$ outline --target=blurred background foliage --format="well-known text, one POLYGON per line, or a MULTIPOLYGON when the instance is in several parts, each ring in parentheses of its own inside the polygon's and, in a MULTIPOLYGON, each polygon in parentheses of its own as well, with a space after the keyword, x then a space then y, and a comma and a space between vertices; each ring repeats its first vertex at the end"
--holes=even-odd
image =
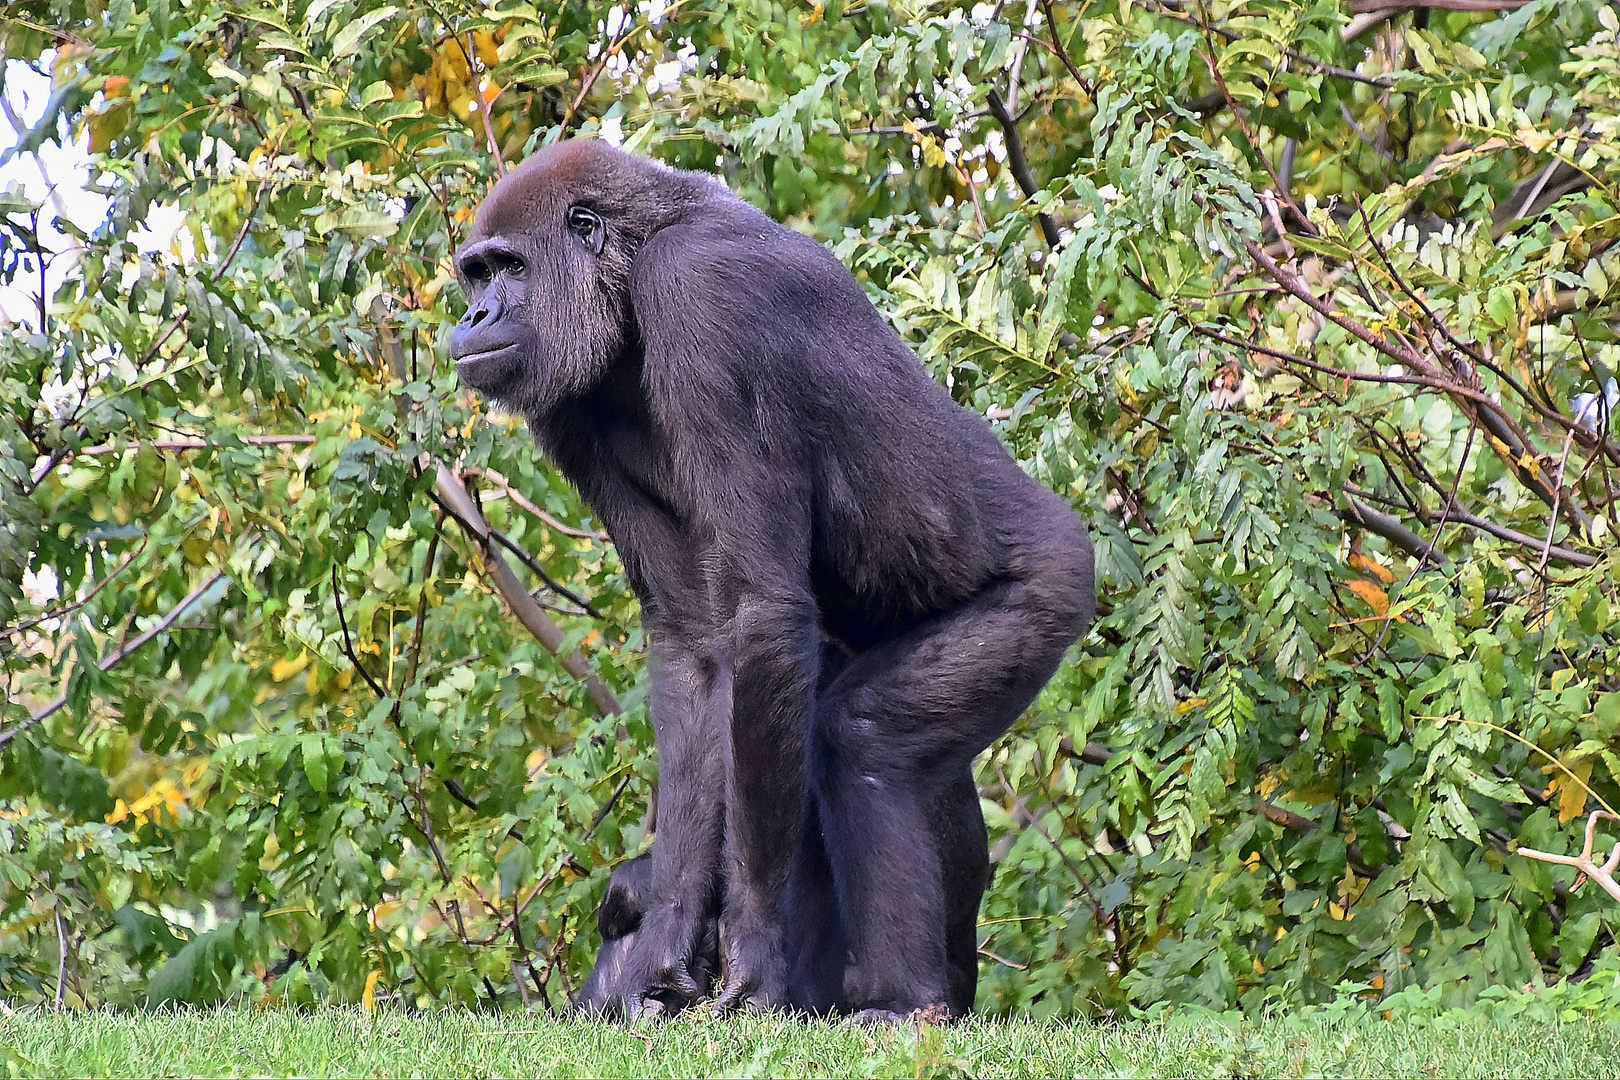
POLYGON ((17 189, 0 196, 0 284, 23 296, 0 350, 0 997, 77 1006, 225 1000, 559 1006, 594 954, 594 908, 611 866, 644 847, 655 783, 638 613, 610 544, 516 423, 458 388, 444 341, 463 304, 449 266, 475 206, 502 169, 564 134, 607 138, 682 167, 717 172, 738 194, 833 247, 960 402, 987 415, 1029 471, 1071 500, 1095 528, 1103 604, 1096 625, 1026 717, 978 769, 997 870, 982 916, 981 1009, 1092 1014, 1183 1002, 1250 1009, 1412 989, 1464 1004, 1485 990, 1612 970, 1620 903, 1515 847, 1577 851, 1586 814, 1620 803, 1620 662, 1615 624, 1620 108, 1616 5, 1588 0, 1277 0, 564 4, 490 0, 16 0, 0 16, 6 72, 49 71, 54 93, 7 157, 62 143, 86 146, 110 212, 91 230, 17 189), (154 244, 148 224, 166 213, 180 226, 154 244))

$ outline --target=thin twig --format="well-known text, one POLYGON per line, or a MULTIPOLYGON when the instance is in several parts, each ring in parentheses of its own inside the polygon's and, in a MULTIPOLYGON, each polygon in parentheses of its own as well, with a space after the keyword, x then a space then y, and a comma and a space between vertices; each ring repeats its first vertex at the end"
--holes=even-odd
MULTIPOLYGON (((161 451, 184 451, 228 448, 222 443, 202 438, 140 441, 99 445, 78 450, 76 456, 87 457, 101 456, 145 447, 161 451)), ((290 434, 286 435, 258 435, 238 436, 239 440, 246 445, 297 445, 312 444, 316 442, 316 436, 307 434, 290 434)))
POLYGON ((467 50, 470 76, 473 81, 478 110, 481 116, 488 143, 489 149, 494 160, 498 177, 504 177, 507 171, 506 166, 494 133, 491 116, 493 103, 500 93, 500 89, 486 101, 482 90, 479 86, 474 61, 477 54, 473 34, 470 30, 467 34, 467 50))
POLYGON ((109 583, 131 564, 144 550, 150 538, 144 535, 140 544, 128 557, 103 579, 94 585, 88 593, 71 604, 64 608, 52 611, 11 628, 0 628, 0 638, 19 635, 44 622, 54 619, 64 619, 87 604, 109 583))
POLYGON ((57 1001, 54 1005, 58 1012, 62 1012, 63 1001, 68 985, 68 924, 62 916, 62 899, 57 896, 57 906, 54 911, 57 916, 57 1001))
MULTIPOLYGON (((213 574, 183 599, 161 620, 117 649, 98 663, 99 671, 107 671, 171 626, 192 605, 227 574, 222 570, 213 574)), ((52 715, 67 704, 67 693, 65 692, 51 702, 37 710, 27 719, 0 733, 0 748, 4 747, 22 731, 52 715)))
POLYGON ((334 600, 342 631, 344 651, 351 663, 374 693, 381 700, 387 700, 393 696, 375 679, 359 660, 352 643, 343 605, 341 588, 336 562, 331 569, 334 600))
POLYGON ((462 468, 465 476, 482 476, 501 488, 515 504, 539 519, 551 529, 573 537, 611 542, 610 538, 605 531, 579 529, 565 524, 539 507, 513 486, 503 474, 487 467, 471 465, 462 468))
POLYGON ((1038 0, 1045 15, 1051 37, 1051 49, 1068 70, 1076 82, 1088 97, 1095 98, 1096 94, 1094 85, 1081 74, 1070 56, 1059 35, 1050 0, 1038 0))

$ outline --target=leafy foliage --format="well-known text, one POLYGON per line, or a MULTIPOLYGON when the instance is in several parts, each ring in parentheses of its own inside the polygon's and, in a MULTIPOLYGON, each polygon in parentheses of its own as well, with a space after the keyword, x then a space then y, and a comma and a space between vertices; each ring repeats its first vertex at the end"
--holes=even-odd
POLYGON ((1613 624, 1615 510, 1620 48, 1612 5, 1541 0, 1499 13, 1273 0, 1240 3, 731 5, 695 0, 594 14, 577 5, 40 0, 8 9, 6 56, 51 55, 57 94, 19 152, 69 134, 89 140, 112 213, 63 253, 41 251, 43 207, 5 195, 1 276, 17 285, 58 259, 74 269, 0 345, 0 648, 7 694, 0 736, 0 984, 7 995, 83 1003, 223 1000, 557 1003, 594 950, 589 922, 609 865, 645 843, 654 774, 637 612, 611 547, 515 424, 458 389, 443 340, 461 305, 449 259, 476 203, 501 167, 566 132, 620 139, 673 164, 719 172, 738 193, 833 246, 959 401, 988 415, 1021 461, 1093 522, 1104 605, 1093 633, 978 774, 999 870, 982 915, 984 1009, 1059 1014, 1188 1001, 1218 1008, 1331 1000, 1338 985, 1459 1000, 1614 965, 1615 905, 1512 849, 1578 847, 1578 817, 1620 802, 1620 664, 1613 624), (187 228, 165 252, 140 233, 156 205, 183 209, 187 228))

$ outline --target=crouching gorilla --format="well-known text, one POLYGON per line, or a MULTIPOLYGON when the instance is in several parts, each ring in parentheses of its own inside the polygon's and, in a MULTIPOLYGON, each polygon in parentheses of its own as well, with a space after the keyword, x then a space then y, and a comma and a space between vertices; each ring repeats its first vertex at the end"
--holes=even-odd
POLYGON ((953 971, 961 966, 960 897, 982 891, 985 842, 976 802, 971 829, 952 824, 972 759, 1013 723, 1090 620, 1094 604, 1091 544, 1073 510, 1022 473, 982 418, 961 408, 931 379, 842 265, 813 240, 777 225, 706 176, 677 172, 590 140, 552 145, 494 186, 456 263, 469 306, 450 339, 463 382, 524 415, 540 446, 602 519, 641 604, 652 658, 651 714, 661 766, 660 829, 649 858, 628 873, 639 916, 590 1006, 628 1013, 692 1003, 704 995, 716 912, 724 978, 717 1007, 785 1007, 808 995, 830 998, 838 1009, 878 1016, 964 1006, 953 971), (831 930, 813 938, 804 931, 819 911, 831 930))

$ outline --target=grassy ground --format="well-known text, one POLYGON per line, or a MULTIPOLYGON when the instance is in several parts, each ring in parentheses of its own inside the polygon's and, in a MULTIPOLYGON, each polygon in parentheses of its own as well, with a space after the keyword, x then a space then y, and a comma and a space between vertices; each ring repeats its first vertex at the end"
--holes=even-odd
POLYGON ((1048 1021, 973 1021, 947 1028, 871 1030, 766 1017, 691 1019, 637 1028, 516 1016, 449 1014, 414 1016, 333 1009, 310 1014, 233 1010, 145 1015, 19 1013, 0 1019, 0 1070, 11 1076, 516 1076, 1237 1076, 1613 1077, 1620 1066, 1620 1024, 1469 1020, 1425 1026, 1313 1014, 1260 1022, 1177 1016, 1160 1023, 1114 1026, 1048 1021))

